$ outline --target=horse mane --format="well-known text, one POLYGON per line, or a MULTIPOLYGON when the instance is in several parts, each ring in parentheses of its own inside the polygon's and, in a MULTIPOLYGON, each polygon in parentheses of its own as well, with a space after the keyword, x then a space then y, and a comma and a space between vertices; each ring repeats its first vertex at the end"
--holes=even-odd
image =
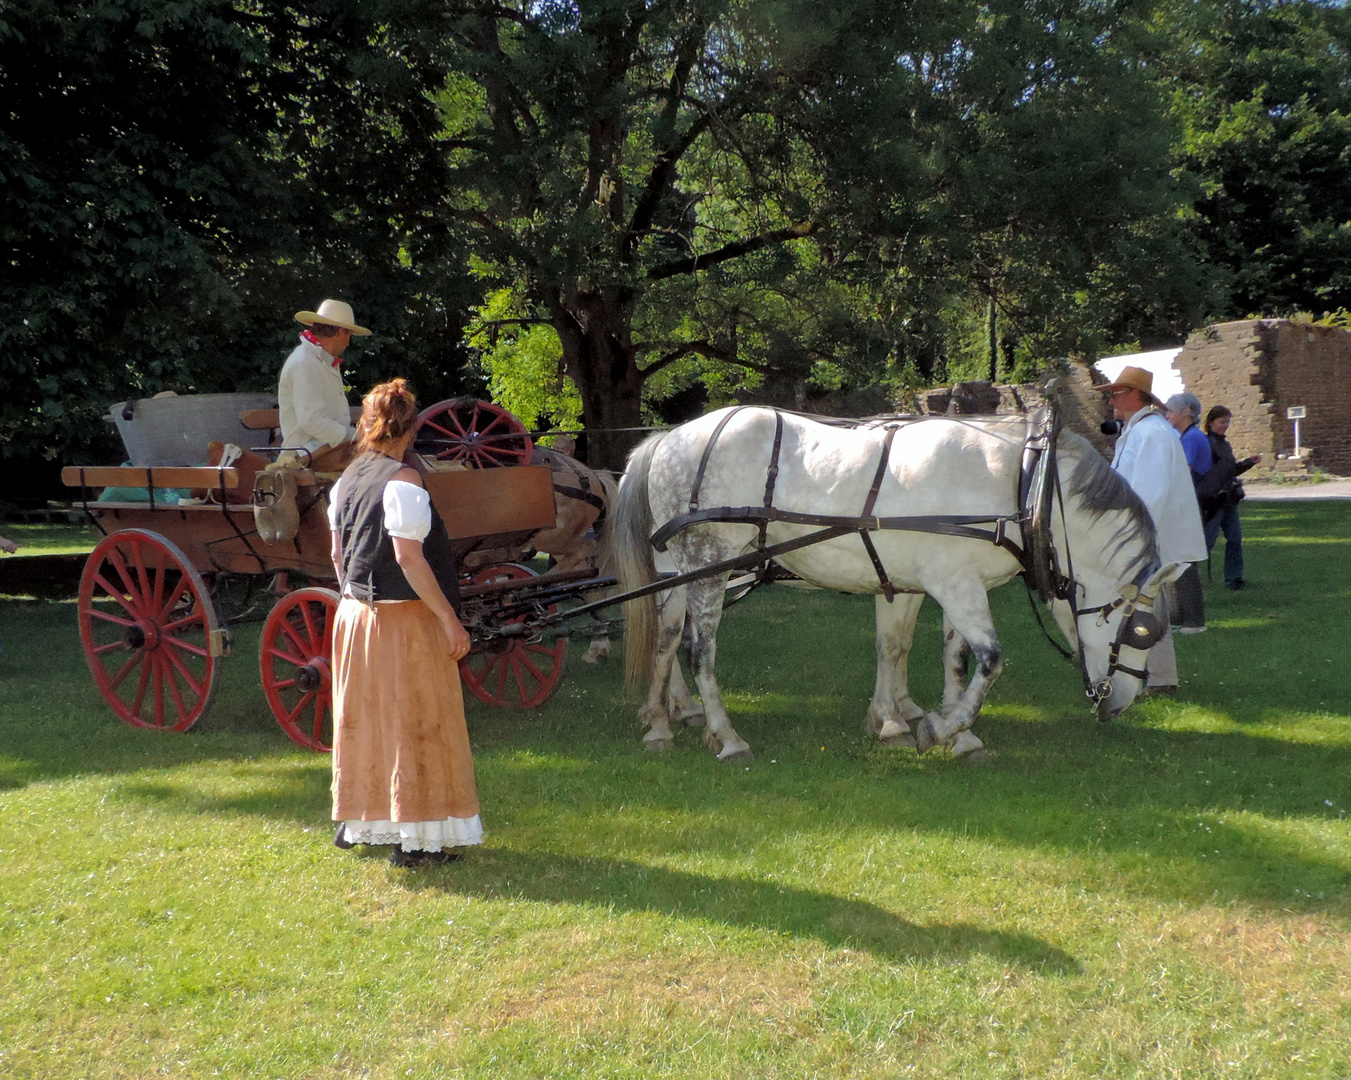
POLYGON ((1086 439, 1072 432, 1061 431, 1057 449, 1076 461, 1069 479, 1069 493, 1083 511, 1098 518, 1111 514, 1120 515, 1117 529, 1105 547, 1106 562, 1112 563, 1125 555, 1130 559, 1121 577, 1132 576, 1141 569, 1160 564, 1154 521, 1143 501, 1086 439))

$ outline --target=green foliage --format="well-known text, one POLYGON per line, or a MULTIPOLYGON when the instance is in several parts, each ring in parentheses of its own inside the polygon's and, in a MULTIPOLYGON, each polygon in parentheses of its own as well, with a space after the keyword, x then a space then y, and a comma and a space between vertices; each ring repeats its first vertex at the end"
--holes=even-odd
POLYGON ((488 377, 488 391, 492 400, 512 413, 529 429, 551 428, 576 431, 580 422, 581 402, 575 386, 562 370, 562 353, 557 333, 551 326, 536 324, 521 325, 520 307, 512 290, 502 289, 490 294, 484 305, 474 310, 474 315, 466 330, 467 345, 477 353, 477 361, 488 377))
POLYGON ((1178 168, 1195 178, 1199 189, 1187 224, 1209 263, 1223 273, 1230 311, 1274 315, 1347 306, 1351 298, 1351 170, 1345 149, 1351 138, 1351 10, 1342 4, 1308 0, 1256 3, 1251 0, 1208 0, 1164 6, 1161 17, 1170 47, 1163 57, 1163 69, 1172 97, 1172 110, 1185 130, 1174 154, 1178 168))
POLYGON ((873 0, 614 3, 489 9, 458 3, 444 52, 453 74, 439 99, 453 180, 449 204, 469 250, 496 285, 513 289, 520 312, 553 324, 588 425, 637 421, 643 392, 650 403, 702 381, 712 402, 768 379, 794 393, 939 371, 962 330, 952 317, 994 295, 1008 348, 1026 366, 1038 355, 1089 350, 1111 335, 1118 305, 1134 320, 1182 327, 1199 306, 1195 272, 1175 218, 1183 192, 1169 176, 1161 101, 1136 60, 1138 23, 1113 5, 929 3, 901 7, 873 0))

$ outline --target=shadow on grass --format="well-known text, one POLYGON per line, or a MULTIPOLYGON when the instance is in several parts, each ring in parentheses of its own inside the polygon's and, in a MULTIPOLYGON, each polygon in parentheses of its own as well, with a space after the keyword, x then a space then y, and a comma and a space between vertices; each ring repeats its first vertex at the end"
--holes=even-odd
POLYGON ((625 912, 642 912, 816 940, 830 947, 859 950, 894 963, 910 961, 959 961, 978 954, 1009 965, 1065 976, 1081 973, 1079 962, 1057 947, 1031 935, 990 930, 966 923, 917 924, 867 902, 750 878, 719 878, 616 859, 500 849, 473 851, 466 862, 451 869, 410 870, 407 887, 458 894, 473 899, 506 899, 565 905, 588 905, 625 912), (459 871, 472 868, 472 880, 459 871))

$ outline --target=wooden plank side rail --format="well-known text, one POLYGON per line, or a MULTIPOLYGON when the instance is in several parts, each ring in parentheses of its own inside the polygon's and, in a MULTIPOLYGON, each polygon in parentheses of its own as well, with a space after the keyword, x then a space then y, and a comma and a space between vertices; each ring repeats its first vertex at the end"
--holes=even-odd
MULTIPOLYGON (((280 427, 279 409, 252 409, 241 411, 238 416, 242 426, 251 430, 270 430, 280 427)), ((349 415, 353 425, 359 421, 362 410, 360 406, 349 406, 349 415)))
POLYGON ((237 488, 239 484, 239 472, 233 468, 154 466, 125 466, 89 467, 67 466, 61 470, 62 483, 69 487, 115 487, 136 489, 201 488, 237 488))
POLYGON ((515 466, 483 470, 429 471, 422 478, 434 504, 442 517, 451 540, 518 532, 532 532, 555 526, 555 508, 552 473, 546 466, 515 466))

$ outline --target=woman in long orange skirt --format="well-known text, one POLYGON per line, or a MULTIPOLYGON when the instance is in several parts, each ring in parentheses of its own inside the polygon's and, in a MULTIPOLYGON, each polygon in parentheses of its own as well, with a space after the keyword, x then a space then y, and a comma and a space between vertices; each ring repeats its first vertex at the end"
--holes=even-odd
POLYGON ((358 844, 392 845, 391 863, 401 866, 446 862, 460 857, 456 849, 481 843, 483 833, 457 666, 471 643, 453 608, 458 598, 456 567, 445 527, 415 470, 402 462, 416 430, 418 406, 404 379, 378 385, 365 397, 357 439, 358 455, 329 494, 333 560, 342 593, 336 619, 333 652, 334 671, 333 818, 339 823, 334 843, 342 849, 358 844))

